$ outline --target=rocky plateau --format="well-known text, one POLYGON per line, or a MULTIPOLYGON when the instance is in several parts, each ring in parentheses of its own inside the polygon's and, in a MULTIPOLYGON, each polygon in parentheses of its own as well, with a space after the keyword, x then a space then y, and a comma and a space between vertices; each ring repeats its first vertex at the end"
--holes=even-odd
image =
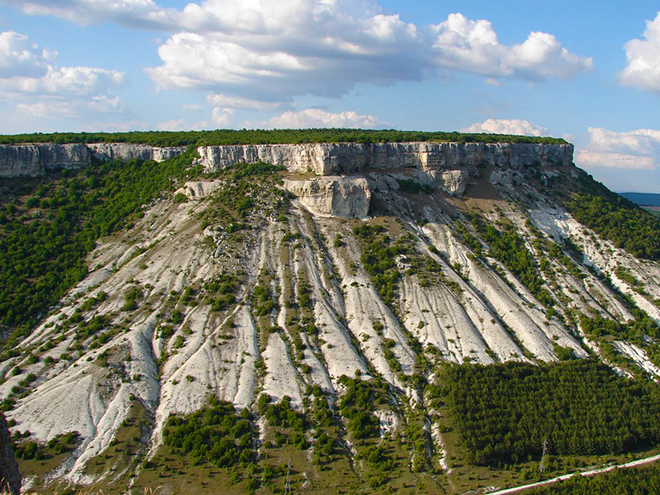
MULTIPOLYGON (((660 323, 660 309, 652 302, 660 297, 660 265, 633 257, 575 220, 547 191, 558 178, 571 183, 582 173, 572 163, 573 145, 547 144, 420 143, 213 146, 199 147, 195 161, 206 172, 148 207, 131 228, 100 241, 88 259, 89 273, 19 345, 20 355, 0 363, 0 399, 8 398, 28 373, 37 376, 26 395, 7 414, 19 431, 28 430, 39 443, 75 430, 82 439, 73 452, 44 478, 49 482, 85 484, 134 476, 142 470, 141 464, 118 465, 102 473, 90 468, 107 451, 138 405, 145 419, 139 458, 151 459, 163 444, 163 428, 170 414, 190 414, 204 406, 209 393, 254 412, 259 394, 266 393, 276 402, 288 395, 294 408, 305 409, 311 385, 336 398, 344 392, 340 376, 382 377, 397 392, 402 409, 425 412, 425 398, 411 386, 419 352, 430 359, 487 364, 506 361, 557 362, 557 348, 568 349, 577 358, 603 354, 571 314, 589 314, 624 322, 633 317, 624 294, 660 323), (478 244, 488 254, 488 244, 469 224, 472 211, 495 225, 513 225, 537 263, 547 258, 548 270, 539 273, 544 288, 557 303, 552 311, 504 264, 491 255, 478 256, 478 244), (254 207, 242 221, 250 226, 236 233, 235 224, 204 220, 228 185, 224 170, 254 161, 283 166, 272 186, 252 181, 246 193, 254 207), (364 242, 356 233, 361 225, 379 226, 392 240, 406 246, 405 254, 397 256, 398 290, 388 299, 380 292, 367 265, 364 242), (232 303, 218 311, 203 297, 185 303, 181 293, 204 294, 206 284, 227 273, 237 280, 232 303), (76 338, 76 320, 104 316, 108 322, 103 341, 76 338), (569 239, 581 254, 551 259, 534 246, 540 242, 563 247, 569 239), (265 314, 258 313, 253 293, 264 286, 274 303, 265 314), (126 292, 137 287, 141 296, 136 310, 125 310, 126 292), (643 292, 615 274, 621 266, 643 286, 643 292), (316 331, 304 333, 292 322, 303 317, 316 331), (274 210, 274 195, 287 201, 286 211, 274 210), (466 242, 468 229, 476 243, 466 242), (38 351, 38 362, 28 357, 38 351)), ((186 149, 114 144, 29 144, 0 147, 0 177, 39 176, 55 169, 93 166, 94 160, 133 159, 164 161, 186 149)), ((640 347, 618 340, 617 347, 633 366, 655 378, 660 372, 640 347)), ((382 412, 383 431, 394 428, 404 419, 382 412)), ((442 456, 443 446, 437 442, 428 448, 442 456)))

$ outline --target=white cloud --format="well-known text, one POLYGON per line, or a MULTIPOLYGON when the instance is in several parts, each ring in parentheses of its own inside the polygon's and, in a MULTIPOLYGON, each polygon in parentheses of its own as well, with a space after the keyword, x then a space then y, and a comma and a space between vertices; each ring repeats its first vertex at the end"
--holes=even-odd
POLYGON ((333 113, 318 109, 308 109, 298 112, 288 111, 278 116, 272 118, 268 120, 256 123, 255 127, 272 128, 365 128, 388 127, 387 125, 381 122, 375 117, 371 115, 362 115, 352 111, 333 113))
POLYGON ((660 93, 660 12, 654 20, 646 22, 646 28, 643 34, 643 39, 633 39, 627 42, 624 47, 628 63, 624 70, 619 75, 619 79, 621 83, 641 89, 660 93))
POLYGON ((45 75, 41 77, 0 78, 0 89, 33 94, 54 94, 91 95, 101 93, 114 86, 121 86, 125 79, 125 75, 117 71, 86 67, 66 67, 56 68, 49 66, 45 75))
POLYGON ((19 103, 15 106, 21 114, 25 114, 32 117, 38 117, 42 118, 54 115, 71 116, 76 112, 73 104, 69 102, 55 101, 40 101, 42 102, 30 103, 19 103))
POLYGON ((296 98, 311 95, 329 98, 341 97, 364 83, 384 86, 457 71, 483 75, 487 84, 497 86, 506 78, 516 78, 538 82, 551 78, 570 79, 593 68, 593 59, 570 54, 552 34, 533 32, 520 44, 502 45, 490 21, 469 19, 461 14, 452 14, 440 24, 415 24, 403 21, 398 14, 387 14, 376 0, 198 0, 179 9, 161 7, 153 0, 4 0, 15 4, 27 14, 58 16, 81 24, 111 22, 135 29, 155 29, 170 34, 157 48, 161 63, 145 70, 159 89, 194 89, 208 92, 209 105, 215 108, 213 122, 224 125, 231 117, 223 109, 237 109, 263 111, 293 110, 296 98))
POLYGON ((532 32, 522 44, 508 46, 500 44, 489 20, 471 20, 459 13, 449 15, 447 20, 433 27, 435 34, 433 45, 433 51, 440 66, 483 75, 490 78, 513 77, 535 81, 542 81, 552 77, 563 79, 571 79, 580 74, 593 69, 593 62, 591 58, 582 57, 569 53, 552 34, 540 32, 532 32))
POLYGON ((8 2, 18 5, 24 13, 30 15, 53 16, 65 19, 83 25, 99 22, 115 22, 126 27, 160 29, 173 28, 176 9, 163 9, 151 0, 14 0, 8 0, 8 2))
POLYGON ((23 77, 36 77, 44 74, 47 69, 48 65, 54 62, 56 57, 56 53, 45 50, 40 50, 36 44, 30 42, 29 38, 25 35, 10 31, 0 33, 0 78, 23 77))
MULTIPOLYGON (((215 107, 228 107, 238 109, 247 109, 265 111, 273 111, 282 107, 284 103, 276 101, 273 102, 269 101, 255 100, 238 96, 231 96, 223 94, 210 94, 207 98, 208 103, 215 107)), ((293 106, 293 100, 288 103, 293 106)))
POLYGON ((644 129, 625 132, 616 132, 601 128, 588 128, 590 140, 586 147, 577 151, 575 158, 576 163, 587 168, 596 168, 601 167, 627 169, 648 170, 660 167, 660 130, 644 129))
POLYGON ((122 113, 124 110, 124 102, 122 98, 118 96, 112 97, 107 96, 103 95, 93 96, 91 100, 88 104, 88 107, 101 113, 122 113))
POLYGON ((311 94, 323 97, 340 97, 360 83, 387 85, 406 80, 418 80, 438 70, 451 69, 484 75, 488 84, 498 84, 497 78, 520 78, 532 81, 543 81, 552 77, 570 79, 593 68, 593 60, 569 53, 553 35, 533 31, 522 44, 508 46, 500 44, 490 22, 483 20, 475 21, 458 14, 451 14, 446 21, 434 26, 419 26, 403 22, 398 15, 384 15, 376 2, 367 0, 285 0, 275 3, 265 0, 229 3, 218 0, 208 0, 200 4, 190 4, 180 13, 179 24, 181 30, 168 38, 157 50, 163 64, 146 70, 159 88, 194 88, 208 90, 223 99, 222 106, 263 110, 270 105, 291 104, 293 97, 311 94))
POLYGON ((221 108, 217 107, 213 109, 212 116, 212 121, 214 125, 220 128, 225 128, 229 127, 229 124, 234 115, 235 110, 230 108, 221 108))
POLYGON ((56 63, 56 53, 39 47, 25 35, 9 31, 0 33, 0 101, 7 102, 22 115, 42 118, 55 115, 64 116, 93 112, 102 113, 119 113, 123 111, 123 100, 119 97, 111 95, 109 91, 124 84, 126 75, 118 71, 91 67, 58 67, 56 63))
POLYGON ((517 135, 540 136, 547 135, 548 131, 546 128, 535 125, 525 120, 511 119, 488 119, 483 122, 473 124, 461 130, 464 132, 477 133, 512 134, 517 135))

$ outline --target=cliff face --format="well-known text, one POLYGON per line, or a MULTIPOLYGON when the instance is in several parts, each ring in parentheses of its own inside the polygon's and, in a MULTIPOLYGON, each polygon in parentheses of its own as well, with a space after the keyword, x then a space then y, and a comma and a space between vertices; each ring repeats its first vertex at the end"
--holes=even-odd
MULTIPOLYGON (((438 143, 411 142, 366 144, 356 143, 334 143, 210 146, 198 147, 199 163, 209 172, 240 163, 250 163, 261 161, 284 166, 292 172, 312 171, 319 175, 330 175, 374 169, 415 168, 425 172, 478 166, 484 164, 515 168, 527 165, 568 165, 572 164, 573 146, 569 144, 465 143, 438 143)), ((121 143, 96 143, 92 144, 40 144, 0 145, 0 177, 37 176, 57 168, 75 168, 89 165, 93 158, 104 160, 128 160, 136 158, 160 162, 185 152, 185 147, 153 147, 148 145, 121 143)))
POLYGON ((10 433, 4 415, 0 412, 0 490, 5 490, 12 494, 17 494, 20 492, 21 480, 21 476, 11 448, 10 433))
POLYGON ((369 184, 365 178, 349 178, 334 176, 327 176, 310 180, 292 181, 288 180, 284 182, 284 187, 290 192, 299 198, 301 204, 314 214, 321 216, 331 216, 353 218, 366 218, 369 211, 371 196, 371 190, 369 184))
POLYGON ((78 168, 91 164, 93 158, 104 161, 116 159, 121 160, 128 160, 136 158, 147 160, 153 160, 159 162, 178 155, 185 151, 185 147, 173 147, 161 148, 144 145, 121 143, 70 144, 46 144, 0 145, 0 177, 13 177, 38 176, 46 173, 51 170, 65 168, 78 168))
POLYGON ((408 143, 378 143, 374 144, 340 143, 216 146, 198 147, 200 157, 198 161, 207 171, 218 170, 241 162, 248 163, 260 161, 285 166, 288 170, 296 172, 314 171, 318 176, 360 171, 368 169, 415 168, 428 172, 436 170, 473 167, 485 164, 516 168, 527 165, 571 165, 573 155, 573 146, 569 144, 466 143, 437 143, 412 142, 408 143))

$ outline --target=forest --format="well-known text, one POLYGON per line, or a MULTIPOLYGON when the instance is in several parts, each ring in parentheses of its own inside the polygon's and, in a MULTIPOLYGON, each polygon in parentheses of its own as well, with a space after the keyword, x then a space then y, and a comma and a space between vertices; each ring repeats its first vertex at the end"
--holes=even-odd
POLYGON ((458 434, 465 449, 468 462, 479 465, 499 466, 503 463, 522 462, 541 456, 546 445, 548 455, 594 455, 623 453, 660 442, 660 395, 656 384, 619 377, 607 365, 591 360, 576 360, 559 363, 535 365, 518 362, 511 362, 486 366, 469 364, 461 365, 443 364, 438 375, 437 399, 446 405, 452 426, 458 434))
POLYGON ((37 143, 87 143, 120 142, 151 145, 161 147, 194 145, 199 146, 253 144, 290 144, 324 142, 329 143, 345 142, 374 143, 419 141, 424 142, 455 142, 466 143, 473 142, 492 143, 496 142, 519 143, 566 144, 565 140, 557 138, 494 134, 473 134, 454 132, 430 132, 385 130, 337 129, 328 129, 221 130, 205 131, 156 131, 112 133, 42 133, 7 135, 0 135, 0 144, 37 143))
POLYGON ((76 171, 62 171, 61 176, 40 180, 15 182, 14 198, 0 208, 0 279, 4 280, 0 287, 0 325, 14 330, 9 343, 23 335, 75 284, 87 274, 86 256, 95 246, 97 240, 122 228, 130 227, 130 221, 142 215, 142 206, 155 200, 165 191, 173 188, 174 181, 189 173, 190 157, 187 153, 159 164, 135 160, 127 162, 108 162, 76 171))

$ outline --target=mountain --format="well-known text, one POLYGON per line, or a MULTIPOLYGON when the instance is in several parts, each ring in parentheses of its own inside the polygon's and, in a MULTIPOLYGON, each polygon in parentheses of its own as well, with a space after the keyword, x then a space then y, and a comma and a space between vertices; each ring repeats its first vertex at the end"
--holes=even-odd
POLYGON ((626 193, 618 193, 623 197, 641 206, 660 206, 660 194, 652 193, 625 192, 626 193))
POLYGON ((573 146, 562 141, 446 140, 213 144, 200 140, 195 143, 65 143, 0 145, 0 275, 0 322, 6 339, 0 363, 0 398, 12 432, 25 489, 56 491, 76 486, 111 493, 150 490, 166 493, 377 492, 385 490, 458 493, 474 489, 511 486, 606 462, 642 457, 660 443, 658 378, 660 303, 660 223, 656 218, 605 188, 572 164, 573 146))

